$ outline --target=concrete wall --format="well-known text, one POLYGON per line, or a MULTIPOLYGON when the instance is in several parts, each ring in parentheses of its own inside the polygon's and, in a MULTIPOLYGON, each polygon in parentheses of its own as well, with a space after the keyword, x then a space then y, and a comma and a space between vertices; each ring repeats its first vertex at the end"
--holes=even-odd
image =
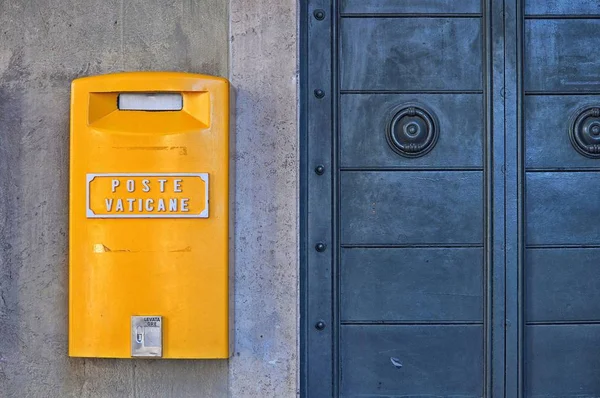
POLYGON ((230 5, 231 37, 231 79, 237 90, 237 140, 236 160, 237 164, 236 267, 236 352, 230 363, 230 397, 292 397, 296 394, 298 362, 297 351, 298 335, 298 241, 297 193, 298 185, 297 110, 297 23, 296 0, 232 0, 230 5))
POLYGON ((70 81, 76 77, 125 70, 179 70, 228 76, 228 3, 222 0, 88 0, 84 1, 0 0, 0 397, 225 397, 228 389, 228 361, 147 361, 80 359, 67 358, 68 242, 68 126, 70 81))
POLYGON ((297 184, 298 176, 297 131, 296 0, 232 0, 229 6, 225 0, 88 0, 84 1, 0 0, 0 397, 290 397, 296 395, 298 327, 297 184), (126 70, 177 70, 229 76, 237 89, 236 294, 236 350, 231 361, 176 361, 79 359, 67 357, 68 249, 68 127, 70 81, 77 77, 126 70))

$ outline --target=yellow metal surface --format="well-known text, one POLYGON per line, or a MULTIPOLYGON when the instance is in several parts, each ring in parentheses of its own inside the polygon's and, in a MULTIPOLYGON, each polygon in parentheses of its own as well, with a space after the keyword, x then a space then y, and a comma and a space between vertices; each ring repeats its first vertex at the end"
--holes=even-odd
POLYGON ((72 83, 71 116, 69 328, 69 356, 131 358, 131 316, 162 316, 162 358, 227 358, 230 354, 230 333, 229 238, 230 234, 229 149, 229 83, 223 78, 183 73, 141 72, 115 74, 77 79, 72 83), (117 109, 118 94, 125 93, 182 93, 184 108, 180 111, 127 111, 117 109))

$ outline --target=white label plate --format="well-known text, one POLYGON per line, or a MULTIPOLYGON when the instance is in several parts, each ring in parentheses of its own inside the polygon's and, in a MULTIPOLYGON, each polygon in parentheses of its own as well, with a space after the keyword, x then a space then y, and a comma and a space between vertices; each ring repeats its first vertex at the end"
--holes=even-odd
POLYGON ((131 316, 131 357, 162 357, 162 316, 131 316))

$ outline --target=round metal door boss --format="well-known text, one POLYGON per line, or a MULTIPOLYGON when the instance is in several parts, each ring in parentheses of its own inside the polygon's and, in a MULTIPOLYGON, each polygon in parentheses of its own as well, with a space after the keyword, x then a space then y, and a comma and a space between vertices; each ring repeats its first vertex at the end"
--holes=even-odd
POLYGON ((588 107, 578 111, 574 116, 573 115, 569 131, 569 135, 572 145, 580 154, 589 158, 600 158, 600 107, 588 107))
POLYGON ((393 150, 401 156, 413 158, 423 156, 430 152, 437 143, 439 133, 439 129, 437 119, 433 113, 420 104, 404 104, 393 116, 387 127, 386 136, 388 143, 393 150))

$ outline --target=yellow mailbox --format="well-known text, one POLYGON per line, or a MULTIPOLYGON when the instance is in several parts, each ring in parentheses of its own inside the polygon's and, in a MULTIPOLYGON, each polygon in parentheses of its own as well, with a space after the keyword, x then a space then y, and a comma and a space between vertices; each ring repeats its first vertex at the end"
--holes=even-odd
POLYGON ((72 83, 71 112, 69 330, 69 356, 97 357, 228 358, 231 352, 230 268, 231 204, 229 149, 229 82, 223 78, 185 73, 139 72, 80 78, 72 83))

